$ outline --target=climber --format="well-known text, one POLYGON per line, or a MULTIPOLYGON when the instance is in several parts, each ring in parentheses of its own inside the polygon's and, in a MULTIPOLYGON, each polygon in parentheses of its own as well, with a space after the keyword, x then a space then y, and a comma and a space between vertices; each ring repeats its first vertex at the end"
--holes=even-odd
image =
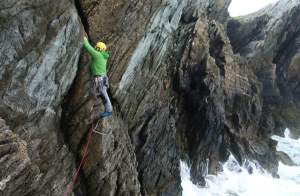
POLYGON ((92 47, 88 41, 86 36, 84 36, 84 40, 83 44, 88 53, 92 56, 92 59, 90 65, 91 72, 93 76, 94 87, 93 91, 101 98, 103 103, 105 107, 105 112, 100 116, 103 117, 112 114, 113 110, 112 107, 111 102, 107 93, 107 89, 109 88, 109 82, 108 78, 106 74, 106 66, 107 60, 109 57, 109 53, 105 52, 106 48, 105 44, 101 42, 98 42, 94 48, 92 47))

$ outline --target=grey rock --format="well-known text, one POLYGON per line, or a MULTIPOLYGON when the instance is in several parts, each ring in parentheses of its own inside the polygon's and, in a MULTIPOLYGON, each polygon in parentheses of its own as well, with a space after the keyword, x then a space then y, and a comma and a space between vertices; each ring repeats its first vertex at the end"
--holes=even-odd
POLYGON ((281 0, 262 9, 248 17, 237 20, 233 19, 228 23, 228 32, 234 52, 237 52, 246 58, 249 64, 260 79, 264 86, 262 94, 264 101, 263 111, 265 119, 273 119, 275 127, 266 128, 279 135, 283 135, 284 131, 286 127, 290 128, 295 138, 299 137, 299 121, 300 117, 299 96, 299 63, 297 63, 299 59, 299 55, 297 51, 299 51, 300 30, 298 24, 300 20, 299 14, 300 0, 295 0, 291 1, 285 0, 281 0))
POLYGON ((26 140, 26 151, 19 150, 26 158, 19 158, 7 173, 1 175, 1 179, 5 180, 9 174, 12 178, 6 182, 6 187, 0 194, 5 195, 61 195, 66 189, 73 177, 73 173, 76 169, 73 155, 68 148, 63 148, 64 140, 59 129, 59 123, 61 112, 60 105, 76 74, 79 55, 82 45, 83 29, 74 4, 70 1, 37 1, 32 0, 28 1, 10 1, 1 3, 0 20, 0 42, 2 46, 0 50, 0 96, 0 116, 5 119, 8 125, 15 135, 9 134, 8 138, 15 137, 20 137, 22 141, 26 140), (17 169, 19 163, 20 169, 17 169), (24 163, 20 163, 24 159, 24 163))
POLYGON ((28 155, 28 150, 26 141, 20 139, 18 135, 14 134, 6 125, 4 120, 0 118, 0 166, 0 187, 1 195, 16 195, 21 194, 26 195, 31 194, 41 181, 43 174, 40 170, 38 166, 32 163, 28 155))
MULTIPOLYGON (((293 127, 297 127, 298 82, 297 56, 298 44, 288 44, 298 36, 298 28, 293 28, 298 20, 296 5, 283 10, 278 21, 266 12, 245 20, 231 20, 227 10, 230 0, 168 1, 153 0, 149 1, 85 1, 41 1, 12 1, 3 3, 0 8, 1 34, 0 76, 0 114, 12 131, 6 137, 10 140, 16 138, 18 144, 28 142, 25 150, 12 143, 8 149, 15 149, 7 157, 12 158, 14 152, 21 155, 18 160, 26 160, 24 172, 16 178, 14 171, 18 163, 0 175, 0 192, 6 195, 23 193, 23 195, 63 195, 71 182, 82 159, 89 137, 91 126, 96 124, 104 108, 100 99, 94 99, 94 117, 92 121, 93 98, 91 77, 89 69, 90 57, 82 48, 84 29, 92 44, 101 41, 107 44, 110 57, 107 68, 110 81, 109 93, 114 107, 114 114, 100 120, 96 131, 109 135, 101 135, 93 132, 81 170, 69 194, 74 195, 182 195, 179 159, 186 160, 190 164, 192 180, 196 184, 205 186, 205 174, 216 174, 222 170, 220 163, 225 162, 232 152, 240 166, 246 160, 255 160, 271 173, 277 176, 278 160, 276 153, 276 142, 269 138, 275 132, 279 132, 284 125, 292 123, 293 127), (290 13, 295 21, 287 23, 290 13), (288 48, 290 56, 282 48, 288 48), (292 100, 286 106, 283 101, 292 100), (242 55, 234 54, 237 50, 242 55), (272 33, 279 37, 271 37, 272 33), (266 32, 267 27, 271 33, 266 32)), ((4 145, 0 153, 6 156, 7 151, 4 145)))
POLYGON ((294 164, 292 160, 287 153, 281 151, 277 151, 277 155, 279 159, 284 165, 293 166, 294 166, 294 164))

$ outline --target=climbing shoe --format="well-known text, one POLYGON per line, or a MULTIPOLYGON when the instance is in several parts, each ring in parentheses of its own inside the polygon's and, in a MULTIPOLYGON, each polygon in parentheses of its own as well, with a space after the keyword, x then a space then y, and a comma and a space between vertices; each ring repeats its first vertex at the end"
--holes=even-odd
POLYGON ((104 117, 109 115, 113 113, 111 112, 106 112, 102 114, 101 117, 104 117))

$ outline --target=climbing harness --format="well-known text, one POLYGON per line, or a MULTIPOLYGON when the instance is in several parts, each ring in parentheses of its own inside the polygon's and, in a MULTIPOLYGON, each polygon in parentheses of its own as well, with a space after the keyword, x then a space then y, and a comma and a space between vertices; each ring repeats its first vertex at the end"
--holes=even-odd
POLYGON ((93 128, 94 112, 94 101, 95 97, 93 93, 92 109, 92 127, 90 132, 89 137, 86 148, 85 149, 81 162, 75 175, 72 182, 69 187, 65 194, 63 195, 65 196, 67 195, 71 188, 78 174, 81 167, 87 151, 89 143, 90 143, 90 141, 92 133, 93 132, 103 135, 111 135, 112 131, 110 133, 106 134, 95 131, 101 118, 101 117, 99 118, 95 127, 95 129, 93 128))
POLYGON ((93 80, 94 85, 93 90, 94 88, 94 92, 99 93, 103 91, 104 84, 107 88, 108 90, 109 86, 109 80, 107 76, 105 75, 100 75, 98 76, 94 76, 94 82, 93 80))
POLYGON ((95 91, 93 92, 100 93, 102 90, 103 92, 103 86, 104 86, 103 82, 104 78, 101 76, 95 76, 94 79, 94 89, 95 91), (96 86, 96 90, 95 88, 96 86))

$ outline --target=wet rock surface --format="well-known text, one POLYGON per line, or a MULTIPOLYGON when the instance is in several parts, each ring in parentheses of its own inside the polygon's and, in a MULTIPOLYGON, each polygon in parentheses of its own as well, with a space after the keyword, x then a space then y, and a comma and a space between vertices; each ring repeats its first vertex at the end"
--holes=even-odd
MULTIPOLYGON (((69 195, 181 195, 180 159, 187 161, 193 170, 191 174, 193 182, 203 187, 205 174, 215 174, 222 170, 220 163, 225 162, 231 152, 241 165, 247 159, 256 160, 276 177, 278 162, 276 151, 276 142, 269 138, 274 132, 279 133, 286 124, 292 122, 295 129, 298 125, 297 90, 297 55, 290 57, 272 49, 283 47, 293 52, 297 45, 288 45, 289 36, 274 41, 272 37, 263 35, 264 26, 273 18, 264 14, 256 19, 244 21, 230 20, 227 8, 231 0, 211 0, 207 1, 177 0, 91 1, 85 0, 45 2, 47 1, 11 1, 3 4, 0 12, 2 43, 5 47, 1 49, 0 85, 0 117, 6 120, 7 127, 1 120, 1 141, 11 141, 8 145, 0 143, 0 154, 13 164, 10 170, 1 170, 0 193, 6 195, 18 195, 19 191, 26 195, 63 195, 72 181, 84 153, 92 126, 96 125, 104 108, 101 100, 93 97, 91 76, 89 71, 90 55, 82 48, 83 34, 87 35, 92 45, 99 41, 106 42, 110 56, 107 67, 110 84, 109 94, 113 103, 114 113, 100 120, 96 131, 109 135, 101 135, 93 132, 83 165, 69 195), (252 47, 254 42, 267 53, 274 56, 264 56, 252 47), (282 66, 291 58, 291 66, 282 66), (17 164, 25 161, 21 168, 17 164), (271 44, 276 42, 278 47, 271 44)), ((288 26, 288 35, 298 36, 298 28, 290 28, 298 22, 297 6, 290 10, 294 18, 293 22, 274 26, 272 33, 282 34, 281 30, 288 26)), ((288 21, 290 14, 283 12, 282 20, 288 21)), ((7 165, 4 160, 1 169, 7 165)))
POLYGON ((280 151, 278 151, 277 154, 279 159, 284 165, 293 166, 294 166, 294 164, 292 160, 289 156, 289 155, 284 152, 280 151))

